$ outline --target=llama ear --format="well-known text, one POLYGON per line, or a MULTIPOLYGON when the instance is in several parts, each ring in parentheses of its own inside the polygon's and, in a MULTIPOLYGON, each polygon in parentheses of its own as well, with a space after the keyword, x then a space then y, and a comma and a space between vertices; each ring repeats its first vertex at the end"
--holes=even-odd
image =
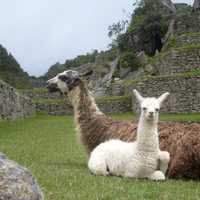
POLYGON ((138 101, 141 103, 144 99, 136 89, 134 89, 133 92, 138 101))
POLYGON ((160 106, 162 104, 164 100, 168 97, 170 93, 169 92, 165 92, 167 93, 162 94, 158 99, 160 106))

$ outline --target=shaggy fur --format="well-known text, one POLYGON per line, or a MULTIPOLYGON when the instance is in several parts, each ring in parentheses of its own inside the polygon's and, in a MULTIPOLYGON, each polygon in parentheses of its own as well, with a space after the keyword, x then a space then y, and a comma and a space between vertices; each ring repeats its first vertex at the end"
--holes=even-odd
POLYGON ((138 126, 137 133, 137 137, 135 142, 125 142, 118 140, 112 140, 102 143, 93 150, 89 159, 88 166, 91 172, 98 175, 102 175, 106 176, 110 174, 112 175, 129 177, 136 178, 147 178, 153 180, 165 180, 165 175, 168 165, 170 157, 168 152, 164 151, 160 151, 159 146, 158 132, 157 128, 158 118, 160 106, 169 93, 166 93, 157 99, 155 98, 144 98, 139 94, 137 90, 134 90, 134 94, 135 94, 140 104, 141 110, 141 114, 138 126), (160 168, 158 171, 158 164, 160 161, 160 168))
MULTIPOLYGON (((100 112, 95 103, 94 98, 90 95, 86 85, 85 86, 84 82, 79 78, 73 88, 71 84, 71 91, 60 89, 57 83, 59 74, 55 78, 48 81, 48 85, 49 91, 53 91, 60 90, 67 95, 70 99, 74 108, 76 126, 78 131, 78 135, 89 156, 90 153, 97 145, 110 139, 118 139, 129 142, 136 140, 136 133, 137 125, 136 123, 119 121, 113 120, 109 117, 100 112)), ((170 178, 179 178, 200 179, 200 123, 189 123, 167 122, 161 122, 158 127, 159 131, 160 149, 164 151, 168 151, 170 154, 170 161, 168 169, 167 174, 170 178)), ((67 77, 69 72, 67 71, 62 73, 66 75, 67 77)), ((66 85, 63 87, 67 87, 67 83, 66 85)))

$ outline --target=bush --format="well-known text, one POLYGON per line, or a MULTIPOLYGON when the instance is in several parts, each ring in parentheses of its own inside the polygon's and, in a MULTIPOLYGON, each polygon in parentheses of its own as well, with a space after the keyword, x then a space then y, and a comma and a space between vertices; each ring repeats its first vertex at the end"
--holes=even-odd
POLYGON ((141 65, 140 61, 139 61, 134 52, 129 51, 124 53, 120 56, 119 61, 119 63, 120 67, 125 68, 132 67, 130 68, 134 71, 138 69, 141 65))

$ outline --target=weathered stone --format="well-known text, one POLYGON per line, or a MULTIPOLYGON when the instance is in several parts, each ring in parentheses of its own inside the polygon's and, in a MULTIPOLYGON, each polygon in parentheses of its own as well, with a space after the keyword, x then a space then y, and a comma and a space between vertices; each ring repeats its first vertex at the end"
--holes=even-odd
MULTIPOLYGON (((165 92, 170 92, 170 96, 169 97, 166 101, 162 108, 162 112, 167 113, 199 113, 200 111, 200 76, 192 77, 177 77, 173 76, 175 77, 167 77, 153 78, 137 82, 130 84, 127 88, 127 94, 131 94, 133 89, 136 89, 146 96, 158 96, 165 92)), ((133 98, 132 102, 133 110, 134 112, 138 112, 139 107, 134 97, 133 98)))
POLYGON ((200 9, 200 0, 194 0, 193 7, 194 12, 195 11, 199 11, 200 9))
POLYGON ((5 119, 14 119, 23 118, 27 117, 32 116, 35 114, 35 106, 32 102, 30 98, 24 96, 19 94, 16 90, 9 85, 4 82, 0 80, 0 118, 5 119))
MULTIPOLYGON (((66 97, 61 96, 55 93, 45 93, 39 93, 38 92, 36 100, 35 98, 36 109, 37 111, 42 112, 48 113, 50 115, 72 115, 73 113, 73 108, 72 106, 66 97)), ((97 105, 99 106, 100 110, 106 113, 119 113, 131 111, 131 97, 123 96, 124 94, 124 89, 122 84, 120 80, 119 80, 117 84, 115 89, 118 87, 118 92, 115 97, 111 97, 107 96, 102 98, 101 94, 100 97, 96 97, 97 105)), ((31 92, 29 89, 28 93, 24 93, 28 96, 33 97, 35 93, 31 94, 31 92)), ((113 91, 109 91, 111 94, 113 91)), ((108 91, 103 92, 108 93, 108 91)), ((117 92, 117 90, 116 89, 115 92, 117 92)))
POLYGON ((185 14, 181 14, 177 16, 174 24, 174 35, 177 36, 178 36, 185 33, 192 33, 199 32, 200 28, 200 17, 199 13, 187 13, 185 14))
POLYGON ((43 199, 43 195, 36 181, 31 174, 27 169, 19 165, 13 161, 7 159, 5 155, 1 154, 0 155, 0 200, 41 200, 43 199))
POLYGON ((163 53, 158 57, 155 60, 153 64, 154 74, 159 75, 167 75, 179 73, 188 72, 194 70, 200 70, 200 47, 192 47, 184 48, 184 47, 181 49, 173 49, 163 53))
POLYGON ((171 12, 175 13, 176 12, 176 8, 175 7, 171 0, 161 0, 162 4, 168 8, 171 12))

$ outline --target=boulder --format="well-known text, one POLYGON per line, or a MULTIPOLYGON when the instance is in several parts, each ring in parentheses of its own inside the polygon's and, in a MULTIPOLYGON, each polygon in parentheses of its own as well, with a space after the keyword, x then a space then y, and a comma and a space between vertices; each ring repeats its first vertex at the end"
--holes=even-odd
POLYGON ((30 172, 25 168, 17 164, 17 163, 6 158, 6 156, 2 154, 0 154, 0 200, 43 200, 43 195, 36 181, 30 172))
POLYGON ((176 11, 175 5, 173 4, 171 0, 161 0, 162 4, 166 7, 172 12, 175 13, 176 11))

